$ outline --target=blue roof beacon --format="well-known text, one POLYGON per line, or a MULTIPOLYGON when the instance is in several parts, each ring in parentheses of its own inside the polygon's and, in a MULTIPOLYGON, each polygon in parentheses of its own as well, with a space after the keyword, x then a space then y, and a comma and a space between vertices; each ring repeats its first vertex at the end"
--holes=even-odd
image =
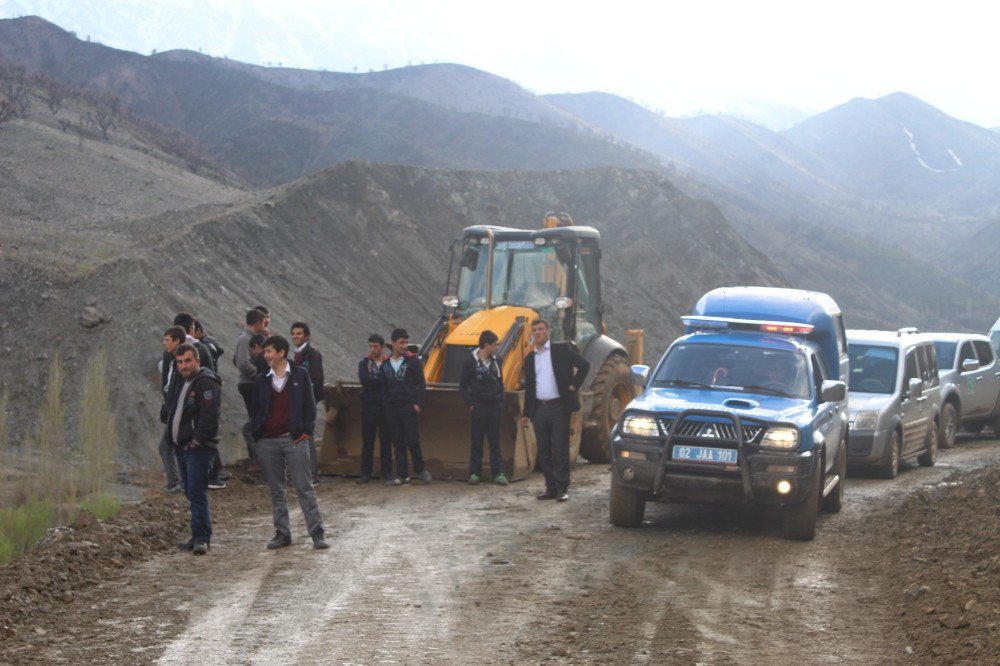
POLYGON ((673 342, 653 370, 641 365, 632 366, 633 380, 644 389, 624 410, 613 432, 610 519, 615 526, 635 527, 641 525, 647 501, 720 504, 743 503, 781 506, 783 535, 794 540, 814 539, 820 509, 838 512, 843 502, 849 412, 845 379, 849 377, 846 334, 840 309, 832 298, 820 292, 762 287, 733 287, 711 290, 697 302, 691 315, 682 317, 687 333, 673 342))

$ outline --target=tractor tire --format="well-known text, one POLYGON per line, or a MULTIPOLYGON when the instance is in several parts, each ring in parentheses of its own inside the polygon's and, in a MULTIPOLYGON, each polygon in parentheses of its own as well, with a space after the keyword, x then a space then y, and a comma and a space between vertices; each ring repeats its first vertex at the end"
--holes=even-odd
POLYGON ((584 428, 581 439, 580 452, 583 458, 593 463, 606 463, 611 461, 611 431, 624 408, 634 396, 628 362, 623 356, 612 354, 604 361, 592 386, 594 398, 591 414, 587 420, 591 424, 584 428))
POLYGON ((642 522, 646 503, 646 499, 641 492, 619 485, 612 471, 609 506, 609 512, 610 522, 616 527, 639 527, 642 522))
POLYGON ((823 471, 818 463, 810 483, 810 487, 802 501, 796 504, 784 507, 782 515, 782 533, 785 538, 794 540, 805 541, 811 540, 815 537, 822 491, 823 471))

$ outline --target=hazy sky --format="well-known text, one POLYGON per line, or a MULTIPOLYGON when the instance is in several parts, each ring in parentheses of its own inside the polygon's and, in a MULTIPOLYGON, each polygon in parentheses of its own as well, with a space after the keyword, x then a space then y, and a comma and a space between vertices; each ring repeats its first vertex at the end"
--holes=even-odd
POLYGON ((730 109, 739 100, 755 99, 816 113, 858 96, 875 97, 897 91, 908 92, 959 118, 988 127, 1000 127, 1000 88, 994 85, 1000 41, 1000 3, 963 1, 939 2, 881 0, 825 2, 814 0, 711 0, 655 3, 626 0, 600 3, 509 0, 505 2, 351 0, 0 0, 0 18, 35 13, 105 44, 147 53, 152 49, 199 48, 212 55, 348 72, 429 62, 459 62, 508 78, 536 93, 604 91, 621 95, 673 116, 702 110, 730 109))

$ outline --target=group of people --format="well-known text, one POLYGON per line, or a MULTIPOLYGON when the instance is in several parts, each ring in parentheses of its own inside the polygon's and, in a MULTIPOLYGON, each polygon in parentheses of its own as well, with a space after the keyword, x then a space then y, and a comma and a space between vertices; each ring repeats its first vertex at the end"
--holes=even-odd
MULTIPOLYGON (((242 426, 249 459, 261 466, 270 490, 275 533, 266 546, 275 550, 292 544, 285 482, 293 484, 315 549, 329 548, 314 488, 318 478, 318 459, 314 435, 318 403, 324 399, 322 355, 311 343, 308 323, 294 322, 290 328, 292 343, 281 335, 270 334, 268 309, 260 306, 248 311, 232 358, 239 374, 237 389, 244 401, 248 421, 242 426)), ((195 318, 182 312, 164 335, 162 435, 160 445, 169 492, 184 490, 191 506, 191 538, 177 546, 200 555, 209 551, 212 532, 207 489, 224 487, 218 450, 222 382, 215 370, 223 348, 206 336, 195 318)), ((391 332, 389 344, 377 333, 368 338, 368 354, 359 363, 358 374, 362 389, 362 460, 358 484, 372 481, 376 436, 380 442, 381 479, 388 487, 411 484, 410 464, 415 478, 426 485, 432 481, 421 450, 419 422, 425 403, 426 385, 421 357, 409 351, 409 334, 399 327, 391 332)), ((580 409, 579 392, 590 366, 570 345, 550 342, 548 321, 537 318, 531 325, 533 348, 524 361, 525 399, 521 425, 533 424, 545 489, 536 499, 567 501, 570 475, 569 442, 571 413, 580 409)), ((469 408, 471 421, 469 484, 479 484, 483 474, 483 440, 488 442, 490 469, 494 483, 507 486, 500 446, 501 417, 505 393, 498 335, 488 330, 481 333, 478 345, 463 362, 459 392, 469 408)))

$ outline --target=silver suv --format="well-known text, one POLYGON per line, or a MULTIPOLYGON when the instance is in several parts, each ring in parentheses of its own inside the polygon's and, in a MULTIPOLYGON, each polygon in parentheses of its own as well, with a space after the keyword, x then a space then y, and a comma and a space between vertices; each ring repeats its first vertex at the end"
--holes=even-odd
POLYGON ((902 460, 916 456, 921 466, 934 466, 938 451, 941 396, 935 346, 932 338, 910 327, 894 331, 847 330, 850 371, 849 391, 850 427, 848 450, 849 465, 872 467, 882 478, 895 478, 902 460))
POLYGON ((930 333, 936 347, 939 369, 942 405, 940 424, 940 444, 942 448, 949 448, 954 445, 958 427, 977 433, 986 425, 990 425, 1000 435, 1000 418, 1000 367, 989 337, 976 334, 942 333, 930 333))

